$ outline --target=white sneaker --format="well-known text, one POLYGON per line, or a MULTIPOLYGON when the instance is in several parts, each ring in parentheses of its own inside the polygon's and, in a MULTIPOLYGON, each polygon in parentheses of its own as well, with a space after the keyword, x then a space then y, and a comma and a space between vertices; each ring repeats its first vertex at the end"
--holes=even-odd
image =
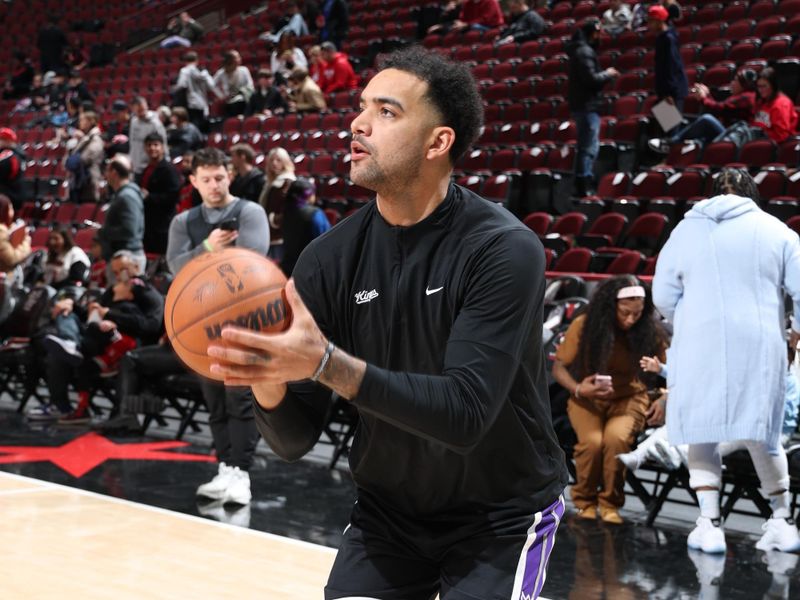
POLYGON ((245 505, 251 501, 252 496, 250 486, 250 481, 249 472, 240 470, 238 467, 229 468, 231 474, 227 488, 223 499, 226 504, 228 502, 245 505))
POLYGON ((689 535, 687 540, 687 544, 689 548, 712 554, 721 553, 726 553, 726 545, 724 533, 722 528, 713 524, 710 518, 700 517, 696 520, 697 526, 689 535))
POLYGON ((220 461, 217 475, 209 482, 199 486, 196 492, 196 495, 214 499, 224 499, 233 476, 233 468, 220 461))
POLYGON ((633 471, 638 469, 641 465, 641 461, 639 455, 634 451, 632 452, 624 453, 616 455, 616 458, 621 462, 622 462, 627 469, 633 471))
POLYGON ((668 154, 670 149, 669 144, 667 141, 661 138, 652 138, 648 140, 648 146, 654 151, 661 154, 668 154))
POLYGON ((782 518, 771 518, 762 525, 762 530, 765 532, 761 538, 756 544, 756 548, 763 551, 774 550, 778 550, 782 552, 795 552, 800 551, 800 535, 793 521, 782 518))

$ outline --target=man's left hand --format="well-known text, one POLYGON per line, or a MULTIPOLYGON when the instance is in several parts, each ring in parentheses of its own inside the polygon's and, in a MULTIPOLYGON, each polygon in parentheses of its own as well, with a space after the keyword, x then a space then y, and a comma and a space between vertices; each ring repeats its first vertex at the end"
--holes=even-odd
POLYGON ((311 314, 298 295, 293 279, 284 287, 292 319, 290 327, 284 332, 276 334, 258 333, 248 329, 228 326, 221 331, 225 345, 213 344, 208 347, 208 355, 214 359, 211 370, 215 375, 223 376, 227 386, 251 386, 258 383, 279 384, 310 378, 318 367, 325 352, 327 342, 311 314))

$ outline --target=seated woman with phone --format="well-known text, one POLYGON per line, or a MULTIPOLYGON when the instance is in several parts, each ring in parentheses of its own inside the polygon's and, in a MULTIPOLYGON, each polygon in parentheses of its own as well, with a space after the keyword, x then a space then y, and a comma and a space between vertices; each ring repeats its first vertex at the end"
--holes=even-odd
POLYGON ((639 377, 641 356, 659 356, 664 362, 664 351, 667 345, 667 335, 655 316, 651 295, 634 276, 627 275, 608 279, 599 285, 585 313, 573 321, 557 351, 552 373, 557 382, 571 392, 567 407, 567 413, 578 440, 574 452, 577 477, 570 493, 579 517, 595 520, 598 514, 605 523, 619 524, 624 521, 618 513, 624 502, 624 465, 615 457, 629 451, 639 431, 643 429, 650 404, 646 386, 639 377))

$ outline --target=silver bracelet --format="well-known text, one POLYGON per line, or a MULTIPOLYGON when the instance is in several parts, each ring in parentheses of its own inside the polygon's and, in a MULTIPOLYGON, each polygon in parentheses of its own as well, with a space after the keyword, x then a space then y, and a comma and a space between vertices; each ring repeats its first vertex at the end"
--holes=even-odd
POLYGON ((328 363, 335 348, 335 346, 332 341, 328 341, 324 354, 316 370, 309 380, 316 382, 322 374, 328 363))

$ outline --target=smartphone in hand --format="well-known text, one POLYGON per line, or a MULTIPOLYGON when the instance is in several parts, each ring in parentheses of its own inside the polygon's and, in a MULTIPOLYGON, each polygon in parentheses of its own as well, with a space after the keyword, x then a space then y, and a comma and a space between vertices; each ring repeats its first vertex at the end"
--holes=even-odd
POLYGON ((609 375, 595 375, 595 384, 602 389, 608 389, 612 388, 612 377, 609 375))

